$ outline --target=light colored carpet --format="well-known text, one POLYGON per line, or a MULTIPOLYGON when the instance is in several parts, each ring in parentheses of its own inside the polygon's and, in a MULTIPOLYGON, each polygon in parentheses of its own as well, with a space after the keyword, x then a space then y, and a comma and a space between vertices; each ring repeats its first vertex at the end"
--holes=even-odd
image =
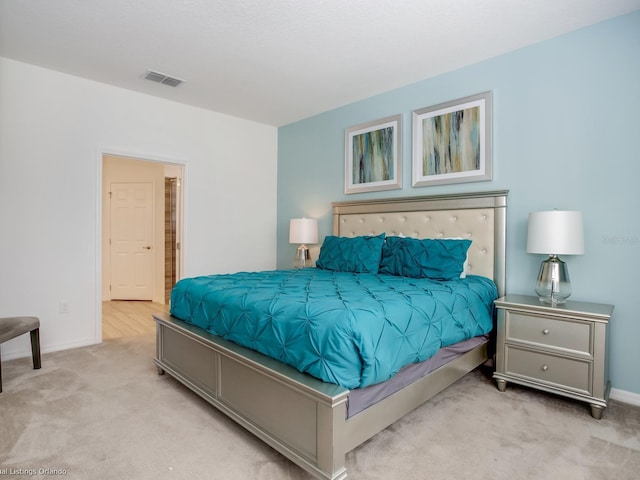
MULTIPOLYGON (((155 347, 152 335, 105 341, 99 345, 43 355, 41 370, 33 370, 29 358, 3 362, 4 392, 0 394, 0 478, 29 478, 21 473, 35 472, 34 479, 47 473, 65 473, 64 479, 212 479, 305 480, 311 477, 213 408, 168 375, 158 376, 152 362, 155 347)), ((347 468, 350 479, 439 479, 535 479, 590 480, 603 479, 634 480, 640 477, 640 409, 612 401, 600 422, 592 418, 586 405, 511 385, 501 394, 486 371, 477 370, 347 455, 347 468)))

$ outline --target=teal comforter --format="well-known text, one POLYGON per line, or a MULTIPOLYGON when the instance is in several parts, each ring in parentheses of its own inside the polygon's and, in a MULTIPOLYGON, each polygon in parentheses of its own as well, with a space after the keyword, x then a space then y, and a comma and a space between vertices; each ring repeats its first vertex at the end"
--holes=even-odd
POLYGON ((173 288, 171 298, 171 315, 226 339, 279 360, 324 381, 352 389, 385 381, 406 365, 428 359, 441 347, 490 332, 493 326, 493 301, 497 296, 496 285, 488 278, 475 276, 447 281, 438 281, 386 275, 339 272, 309 268, 297 270, 281 270, 206 276, 180 280, 173 288))

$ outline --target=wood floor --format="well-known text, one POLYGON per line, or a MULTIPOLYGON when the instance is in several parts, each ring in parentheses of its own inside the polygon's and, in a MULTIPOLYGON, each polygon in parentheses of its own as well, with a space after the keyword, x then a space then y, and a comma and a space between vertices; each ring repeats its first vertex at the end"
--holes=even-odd
POLYGON ((102 320, 103 340, 125 337, 143 335, 155 335, 155 323, 152 318, 152 313, 161 312, 168 312, 170 306, 148 301, 106 301, 102 303, 102 320))

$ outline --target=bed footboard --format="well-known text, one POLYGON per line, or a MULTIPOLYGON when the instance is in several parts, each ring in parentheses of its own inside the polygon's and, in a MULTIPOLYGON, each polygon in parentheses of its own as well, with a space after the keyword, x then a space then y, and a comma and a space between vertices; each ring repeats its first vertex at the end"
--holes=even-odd
POLYGON ((168 373, 299 466, 320 479, 339 480, 346 477, 345 458, 345 421, 348 390, 338 386, 324 383, 272 359, 209 334, 203 330, 175 320, 169 315, 153 314, 157 327, 157 345, 155 363, 161 373, 168 373))

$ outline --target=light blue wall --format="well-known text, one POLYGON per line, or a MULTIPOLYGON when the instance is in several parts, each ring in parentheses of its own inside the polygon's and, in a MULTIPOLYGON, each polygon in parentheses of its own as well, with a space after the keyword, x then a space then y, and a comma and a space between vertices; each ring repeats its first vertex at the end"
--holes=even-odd
POLYGON ((640 298, 637 278, 640 265, 640 96, 640 10, 628 15, 428 80, 427 80, 279 128, 278 149, 278 267, 290 268, 296 247, 288 244, 288 219, 303 216, 319 218, 320 240, 331 231, 331 201, 508 189, 507 292, 531 294, 542 256, 525 253, 527 213, 555 208, 583 210, 585 225, 585 256, 565 257, 573 281, 573 299, 614 304, 615 310, 611 325, 611 378, 613 387, 640 395, 640 298), (411 188, 411 111, 488 90, 494 91, 493 181, 417 188, 411 188), (347 127, 399 113, 403 114, 403 190, 344 195, 344 132, 347 127))

